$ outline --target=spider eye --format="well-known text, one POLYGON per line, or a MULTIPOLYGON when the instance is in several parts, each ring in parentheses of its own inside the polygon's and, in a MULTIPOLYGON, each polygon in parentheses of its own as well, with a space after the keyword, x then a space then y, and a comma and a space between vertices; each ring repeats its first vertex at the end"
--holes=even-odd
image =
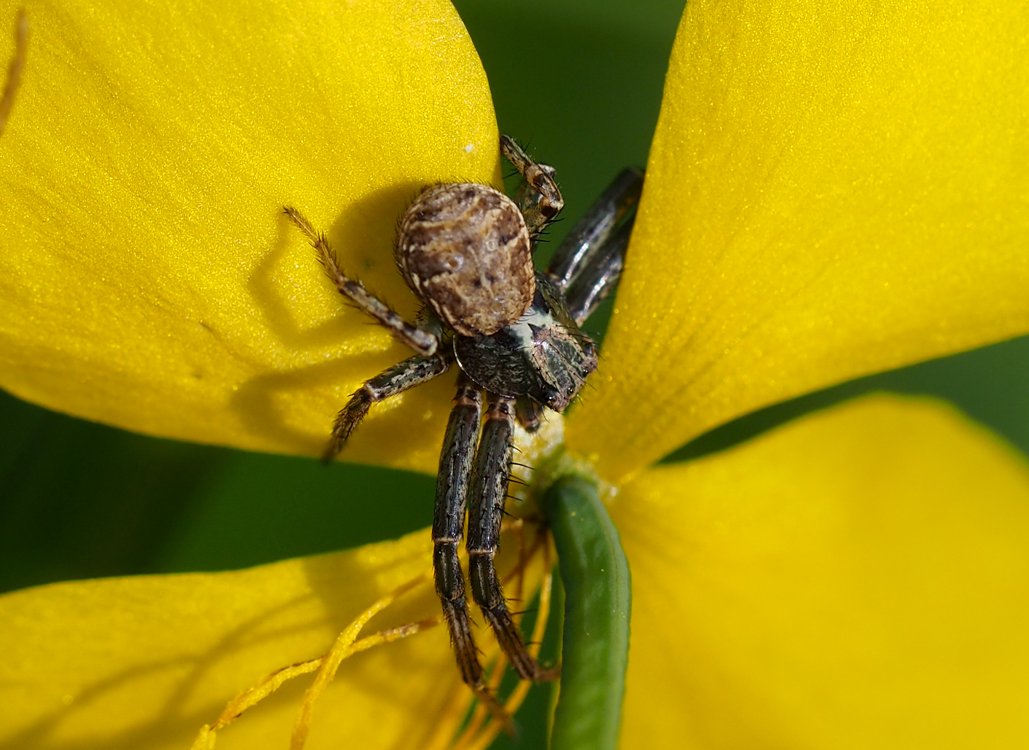
POLYGON ((556 411, 562 411, 567 406, 564 395, 560 390, 548 384, 544 384, 540 394, 543 398, 543 402, 550 408, 556 411))

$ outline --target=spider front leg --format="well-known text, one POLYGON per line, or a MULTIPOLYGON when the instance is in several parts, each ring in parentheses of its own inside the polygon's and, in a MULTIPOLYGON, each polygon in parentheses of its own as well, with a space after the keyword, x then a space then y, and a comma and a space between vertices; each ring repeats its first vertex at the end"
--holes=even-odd
POLYGON ((409 323, 387 305, 368 291, 360 281, 350 278, 342 271, 335 254, 329 245, 324 234, 317 232, 306 218, 295 207, 287 206, 282 210, 304 235, 305 234, 317 252, 320 261, 339 292, 358 307, 388 329, 398 338, 419 354, 426 357, 434 355, 439 343, 438 336, 409 323))
POLYGON ((524 180, 524 185, 518 190, 517 201, 531 237, 536 237, 545 227, 563 208, 564 202, 559 188, 553 176, 555 171, 552 167, 535 162, 509 136, 503 135, 500 142, 502 154, 515 168, 524 180))
POLYGON ((621 172, 573 228, 555 252, 546 272, 564 293, 568 309, 576 323, 581 324, 614 287, 619 279, 643 184, 643 174, 639 170, 627 169, 621 172))
POLYGON ((440 376, 448 370, 453 360, 451 354, 447 352, 427 357, 417 356, 404 360, 365 382, 358 390, 354 392, 335 420, 330 440, 322 456, 323 462, 329 462, 341 451, 354 429, 366 415, 372 404, 381 401, 440 376))
POLYGON ((514 417, 514 399, 491 395, 488 410, 476 454, 469 490, 469 512, 467 548, 469 555, 469 577, 473 596, 497 637, 498 641, 514 668, 523 679, 536 681, 550 678, 554 675, 541 668, 526 648, 521 633, 508 608, 496 571, 494 559, 498 548, 512 457, 512 437, 514 417))

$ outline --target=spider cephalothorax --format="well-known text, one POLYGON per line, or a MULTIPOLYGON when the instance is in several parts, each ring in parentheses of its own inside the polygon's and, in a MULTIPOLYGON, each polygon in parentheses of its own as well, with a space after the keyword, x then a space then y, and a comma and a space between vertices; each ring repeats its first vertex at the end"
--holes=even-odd
POLYGON ((424 305, 423 326, 411 325, 342 271, 326 241, 294 207, 284 211, 309 238, 337 289, 418 353, 365 382, 338 414, 324 458, 331 459, 338 453, 372 404, 444 374, 455 362, 459 369, 456 394, 441 452, 432 532, 436 585, 463 680, 481 689, 484 676, 472 635, 458 546, 463 535, 467 505, 469 578, 472 594, 520 677, 536 681, 548 675, 529 654, 505 601, 494 565, 512 459, 512 437, 515 420, 531 431, 538 427, 544 406, 562 412, 574 399, 597 364, 596 346, 578 327, 615 284, 621 271, 632 215, 643 182, 640 173, 628 169, 619 176, 558 249, 546 272, 536 272, 532 258, 536 238, 564 205, 551 167, 533 162, 510 138, 503 136, 500 150, 525 181, 515 201, 490 186, 471 183, 447 183, 428 186, 418 194, 399 222, 394 254, 400 272, 424 305), (483 423, 483 394, 488 404, 483 423))

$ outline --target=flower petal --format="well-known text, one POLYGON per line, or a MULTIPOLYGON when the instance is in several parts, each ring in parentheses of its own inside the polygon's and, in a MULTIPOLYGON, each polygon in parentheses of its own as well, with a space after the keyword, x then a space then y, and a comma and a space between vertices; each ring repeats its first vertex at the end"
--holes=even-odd
POLYGON ((623 744, 628 747, 656 747, 673 733, 684 747, 754 748, 777 747, 1008 747, 1020 744, 1029 730, 1029 637, 1029 468, 1003 445, 950 410, 929 402, 875 396, 808 417, 740 447, 691 463, 648 470, 625 489, 612 510, 634 575, 633 630, 623 744))
MULTIPOLYGON (((0 386, 28 400, 77 415, 152 434, 266 450, 318 453, 335 414, 358 383, 411 353, 338 297, 300 233, 281 214, 291 204, 327 233, 345 267, 411 318, 417 305, 392 265, 391 243, 397 218, 420 185, 443 179, 498 180, 496 125, 484 72, 455 10, 444 0, 275 3, 261 1, 242 14, 234 3, 190 1, 107 4, 71 0, 58 4, 29 2, 30 48, 22 86, 0 145, 0 386)), ((370 432, 390 433, 392 440, 356 440, 350 458, 433 470, 450 388, 442 386, 405 397, 404 422, 418 427, 397 432, 389 407, 375 411, 370 432)), ((0 59, 8 59, 14 40, 0 33, 0 59)), ((13 23, 18 3, 4 5, 3 24, 13 23)))
POLYGON ((1019 3, 971 7, 957 0, 929 5, 891 0, 885 3, 766 2, 759 3, 690 1, 678 33, 629 261, 595 387, 572 421, 570 439, 578 450, 599 455, 602 469, 613 481, 645 466, 709 428, 771 403, 862 375, 1003 339, 1029 331, 1029 126, 1024 99, 1029 73, 1029 15, 1019 3))
MULTIPOLYGON (((397 542, 374 545, 351 552, 285 562, 232 573, 161 576, 85 581, 36 588, 0 598, 0 638, 10 646, 0 669, 0 747, 84 747, 187 748, 200 727, 215 720, 230 698, 280 667, 322 655, 343 628, 376 599, 412 578, 428 573, 427 530, 397 542)), ((457 730, 470 696, 460 682, 444 629, 439 627, 345 661, 327 695, 316 705, 309 747, 423 747, 441 724, 457 730), (447 707, 457 690, 458 705, 447 707)), ((286 747, 301 696, 297 688, 311 681, 310 676, 298 679, 219 733, 218 748, 286 747)), ((436 614, 438 607, 428 577, 419 594, 371 622, 369 632, 436 614)))

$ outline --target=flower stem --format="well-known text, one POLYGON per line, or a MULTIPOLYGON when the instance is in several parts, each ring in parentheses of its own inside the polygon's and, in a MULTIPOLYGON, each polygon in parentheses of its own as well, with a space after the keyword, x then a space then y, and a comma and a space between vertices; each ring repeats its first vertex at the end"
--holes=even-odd
POLYGON ((544 494, 543 506, 551 527, 558 553, 560 575, 565 591, 562 669, 558 699, 550 739, 550 750, 614 750, 618 744, 628 651, 631 602, 630 573, 617 532, 598 493, 596 485, 584 477, 571 475, 559 478, 544 494))

